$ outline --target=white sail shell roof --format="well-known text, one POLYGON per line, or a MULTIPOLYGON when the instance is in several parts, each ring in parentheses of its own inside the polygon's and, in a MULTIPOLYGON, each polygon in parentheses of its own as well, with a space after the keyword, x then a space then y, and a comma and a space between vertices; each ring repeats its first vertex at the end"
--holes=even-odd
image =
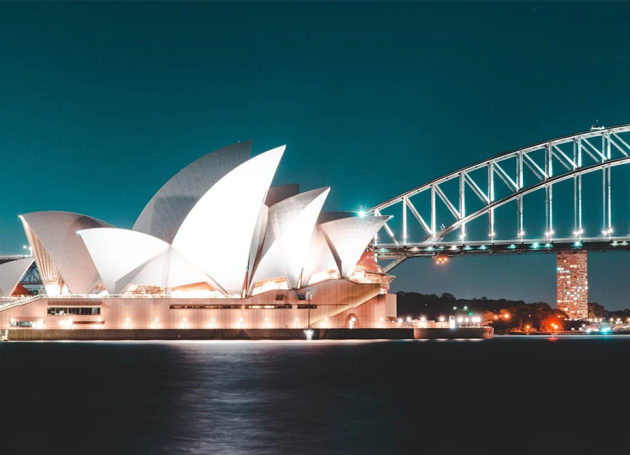
POLYGON ((356 264, 359 260, 363 252, 372 239, 390 217, 388 216, 368 216, 364 217, 352 217, 342 218, 320 224, 320 226, 331 248, 339 262, 339 268, 344 277, 350 276, 356 264))
MULTIPOLYGON (((98 273, 89 253, 82 240, 77 234, 79 230, 95 228, 111 228, 109 224, 91 217, 70 212, 52 211, 44 211, 26 214, 21 216, 27 237, 31 246, 38 268, 42 274, 51 277, 55 275, 59 276, 72 294, 86 294, 98 281, 98 273)), ((48 295, 54 295, 60 292, 60 288, 43 278, 48 295)))
POLYGON ((299 194, 299 184, 295 183, 279 186, 275 186, 270 188, 265 201, 265 205, 269 207, 279 202, 295 195, 299 194))
POLYGON ((131 230, 113 229, 92 229, 79 232, 92 256, 108 293, 113 294, 122 293, 127 286, 131 284, 168 288, 201 282, 210 282, 209 277, 183 259, 169 244, 158 238, 131 230))
POLYGON ((169 244, 158 238, 142 233, 124 229, 91 229, 78 231, 91 255, 105 287, 110 294, 117 294, 122 292, 130 282, 124 278, 128 275, 139 271, 147 262, 168 250, 169 244))
POLYGON ((253 276, 252 283, 284 276, 290 289, 295 288, 301 284, 300 279, 307 261, 307 255, 318 216, 329 193, 330 187, 306 192, 283 200, 272 206, 269 210, 269 217, 267 231, 260 259, 253 276))
POLYGON ((249 263, 250 267, 250 272, 248 275, 249 282, 247 283, 248 289, 251 284, 255 271, 255 267, 258 263, 263 250, 264 242, 268 224, 269 208, 267 205, 262 205, 258 221, 255 229, 251 247, 249 263))
POLYGON ((340 273, 337 262, 319 225, 314 230, 309 247, 309 251, 307 255, 307 261, 304 269, 303 282, 308 284, 313 274, 332 270, 340 273))
POLYGON ((0 264, 0 297, 10 297, 22 278, 26 273, 35 260, 32 256, 25 258, 7 262, 0 264))
POLYGON ((155 286, 165 288, 171 288, 203 282, 215 286, 208 276, 189 263, 176 251, 169 245, 167 250, 161 254, 148 261, 138 268, 121 279, 121 286, 123 283, 147 286, 155 286))
POLYGON ((173 246, 184 258, 207 274, 220 286, 231 295, 241 295, 245 281, 252 245, 256 232, 256 227, 260 227, 260 212, 264 204, 266 196, 285 148, 281 146, 254 157, 233 170, 212 186, 193 208, 183 222, 173 241, 173 246))
POLYGON ((133 227, 133 230, 154 236, 171 244, 184 220, 194 206, 211 187, 231 171, 248 160, 250 156, 251 146, 251 140, 219 149, 200 158, 184 168, 168 181, 153 197, 143 210, 133 227))

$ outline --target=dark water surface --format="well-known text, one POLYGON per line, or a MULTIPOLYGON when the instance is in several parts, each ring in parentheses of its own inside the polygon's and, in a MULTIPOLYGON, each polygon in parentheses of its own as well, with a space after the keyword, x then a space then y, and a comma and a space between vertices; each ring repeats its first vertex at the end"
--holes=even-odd
POLYGON ((0 453, 129 454, 482 454, 528 453, 535 454, 630 454, 627 432, 630 337, 567 337, 554 340, 532 337, 500 337, 487 341, 265 342, 105 342, 0 343, 0 453))

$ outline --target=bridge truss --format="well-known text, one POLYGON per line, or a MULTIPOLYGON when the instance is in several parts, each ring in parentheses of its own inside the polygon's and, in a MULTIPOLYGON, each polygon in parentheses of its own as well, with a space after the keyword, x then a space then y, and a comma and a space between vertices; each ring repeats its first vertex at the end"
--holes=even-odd
MULTIPOLYGON (((35 262, 34 262, 29 268, 20 281, 20 284, 24 286, 43 286, 40 274, 35 262)), ((0 255, 0 264, 25 258, 29 256, 23 255, 0 255)))
POLYGON ((606 128, 594 128, 590 131, 554 139, 498 155, 438 178, 369 209, 367 215, 401 214, 401 219, 396 228, 392 228, 392 219, 385 224, 379 236, 374 238, 372 247, 378 259, 392 260, 385 268, 390 270, 408 258, 442 255, 547 252, 560 249, 607 250, 621 251, 629 248, 630 236, 615 236, 612 221, 612 168, 630 163, 630 124, 606 128), (594 172, 601 172, 601 234, 586 236, 583 221, 583 177, 594 172), (554 189, 560 182, 573 181, 572 200, 568 202, 563 195, 558 202, 564 206, 571 204, 573 213, 573 231, 558 235, 554 228, 554 189), (545 231, 527 237, 524 226, 524 198, 539 191, 544 192, 545 231), (512 231, 506 238, 500 240, 497 236, 495 210, 508 204, 515 205, 515 224, 507 230, 503 223, 500 229, 512 231), (487 234, 475 240, 467 237, 467 225, 482 217, 487 217, 487 234), (414 238, 409 232, 418 226, 423 238, 414 238))

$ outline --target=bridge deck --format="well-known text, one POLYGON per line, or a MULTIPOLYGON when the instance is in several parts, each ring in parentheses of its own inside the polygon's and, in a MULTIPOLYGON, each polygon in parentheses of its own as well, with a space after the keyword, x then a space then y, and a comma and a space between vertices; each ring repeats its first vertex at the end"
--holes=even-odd
POLYGON ((588 238, 578 239, 574 238, 552 239, 526 239, 519 241, 508 240, 468 241, 424 243, 392 244, 379 244, 373 247, 378 259, 385 260, 418 257, 434 257, 440 255, 449 256, 507 254, 519 254, 554 253, 567 250, 597 252, 620 251, 630 251, 630 237, 617 237, 615 238, 588 238))

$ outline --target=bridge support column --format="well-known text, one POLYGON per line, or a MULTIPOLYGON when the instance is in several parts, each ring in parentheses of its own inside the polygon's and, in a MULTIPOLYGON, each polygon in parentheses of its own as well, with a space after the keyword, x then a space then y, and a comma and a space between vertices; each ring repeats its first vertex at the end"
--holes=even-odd
POLYGON ((523 199, 520 195, 517 199, 517 236, 520 240, 522 242, 524 237, 524 233, 523 212, 523 199))
MULTIPOLYGON (((459 176, 459 211, 461 219, 465 218, 466 214, 465 205, 465 175, 462 171, 459 176)), ((464 240, 466 236, 466 224, 462 223, 460 230, 460 239, 464 240)))
MULTIPOLYGON (((488 166, 488 199, 490 205, 494 200, 494 163, 490 162, 488 166)), ((494 209, 492 208, 488 211, 489 217, 489 238, 493 239, 495 235, 494 225, 495 219, 494 209)))
MULTIPOLYGON (((554 233, 553 228, 553 186, 548 184, 545 188, 546 216, 546 230, 545 234, 546 238, 551 239, 554 233)), ((545 149, 545 171, 547 178, 551 178, 553 175, 553 164, 551 146, 546 144, 545 149)))

